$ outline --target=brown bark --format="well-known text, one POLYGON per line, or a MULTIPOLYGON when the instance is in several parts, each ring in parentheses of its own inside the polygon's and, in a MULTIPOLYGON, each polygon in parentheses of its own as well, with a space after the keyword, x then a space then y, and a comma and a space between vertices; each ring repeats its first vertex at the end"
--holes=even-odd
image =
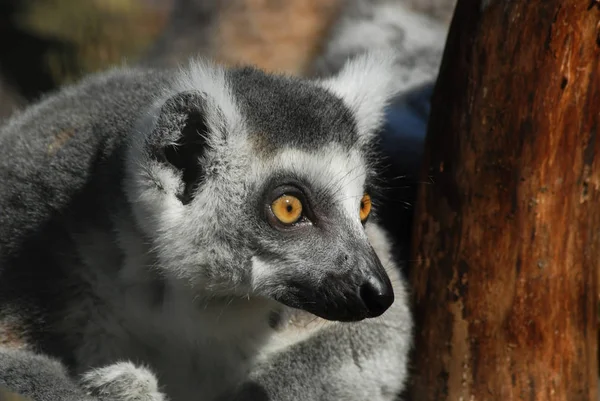
POLYGON ((523 1, 491 0, 486 8, 470 0, 459 0, 449 35, 447 47, 433 101, 425 155, 424 177, 415 218, 413 256, 417 264, 411 274, 417 323, 415 370, 410 392, 412 400, 595 400, 597 391, 596 300, 600 251, 600 140, 598 133, 600 98, 600 12, 595 2, 574 0, 523 1))

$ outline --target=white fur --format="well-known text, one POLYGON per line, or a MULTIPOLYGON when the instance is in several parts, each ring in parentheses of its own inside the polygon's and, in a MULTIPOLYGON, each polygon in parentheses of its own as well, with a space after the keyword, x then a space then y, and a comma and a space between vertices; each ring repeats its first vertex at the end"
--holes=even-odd
POLYGON ((229 135, 234 136, 242 132, 243 123, 243 119, 231 90, 229 83, 226 79, 224 68, 210 64, 206 61, 202 60, 192 60, 187 68, 182 68, 173 88, 174 93, 195 90, 199 90, 206 93, 208 101, 212 103, 213 107, 209 108, 209 112, 207 116, 207 124, 213 133, 222 130, 227 131, 229 135), (220 112, 213 112, 218 109, 220 112))
POLYGON ((256 289, 260 288, 262 284, 266 281, 270 280, 270 277, 273 275, 274 267, 270 265, 263 260, 256 256, 253 256, 251 260, 252 264, 251 266, 252 272, 252 288, 256 289))
MULTIPOLYGON (((398 330, 393 335, 404 340, 396 346, 400 349, 409 350, 413 345, 413 336, 414 326, 409 308, 409 294, 404 279, 394 261, 392 256, 391 243, 382 227, 374 223, 370 222, 366 224, 365 231, 373 248, 387 272, 394 289, 395 300, 393 305, 382 315, 374 320, 379 320, 386 325, 392 325, 398 330)), ((386 361, 386 358, 373 358, 368 361, 364 361, 363 369, 360 373, 361 375, 376 372, 377 378, 372 376, 371 380, 379 380, 383 383, 388 383, 396 379, 402 388, 408 377, 408 363, 397 365, 387 366, 378 362, 377 366, 373 366, 373 361, 386 361)), ((391 351, 382 345, 377 352, 383 355, 391 351)))
MULTIPOLYGON (((377 2, 369 1, 367 5, 357 1, 354 9, 349 8, 336 26, 333 37, 328 41, 326 52, 347 55, 363 50, 384 49, 394 47, 404 52, 408 52, 425 47, 434 48, 443 46, 442 42, 446 32, 444 27, 419 13, 412 11, 402 4, 396 1, 381 1, 377 2), (364 18, 367 13, 370 18, 364 18)), ((335 55, 330 53, 330 57, 335 55)))
POLYGON ((394 0, 358 0, 352 2, 351 6, 345 8, 326 45, 323 54, 315 61, 315 69, 318 75, 326 76, 339 71, 347 60, 368 52, 380 51, 395 52, 398 56, 394 64, 395 85, 401 90, 407 90, 431 81, 437 75, 446 38, 447 27, 406 7, 406 5, 394 0))
MULTIPOLYGON (((252 181, 261 182, 267 179, 274 170, 288 172, 292 175, 303 177, 312 186, 315 191, 325 190, 334 196, 334 201, 345 214, 349 221, 353 222, 352 228, 357 235, 366 239, 360 218, 360 203, 365 191, 365 183, 367 168, 364 158, 356 151, 346 152, 336 145, 332 145, 314 153, 290 148, 281 150, 269 159, 255 159, 252 165, 252 181)), ((278 270, 278 266, 271 266, 255 256, 252 260, 252 287, 255 292, 272 279, 278 270)))
POLYGON ((254 171, 263 180, 274 168, 307 177, 305 182, 309 182, 316 190, 327 188, 329 192, 333 193, 339 204, 349 218, 355 222, 356 229, 362 230, 360 222, 360 201, 364 194, 364 188, 367 171, 366 160, 356 151, 346 152, 334 144, 321 150, 313 152, 308 152, 295 149, 281 149, 274 158, 256 165, 254 171))
MULTIPOLYGON (((166 278, 163 298, 155 305, 152 301, 152 287, 147 278, 148 266, 144 261, 148 256, 148 250, 132 245, 131 239, 136 235, 123 225, 119 237, 124 239, 125 260, 130 261, 123 274, 105 263, 112 259, 112 245, 93 233, 80 233, 81 238, 96 238, 98 248, 105 247, 104 254, 86 260, 88 274, 85 278, 102 301, 97 303, 92 301, 75 304, 62 322, 64 331, 76 333, 91 340, 79 346, 75 354, 80 368, 95 367, 100 369, 85 375, 88 388, 102 387, 102 383, 111 381, 118 370, 106 366, 116 359, 139 361, 154 367, 158 378, 173 400, 211 400, 233 383, 242 378, 252 360, 251 356, 255 354, 269 338, 268 314, 275 302, 258 298, 227 298, 219 300, 201 300, 187 282, 173 277, 166 278), (120 274, 117 280, 112 274, 120 274), (250 359, 241 359, 246 354, 250 359)), ((123 365, 123 374, 133 369, 133 365, 123 365)), ((107 387, 105 393, 114 392, 115 388, 107 387)))
POLYGON ((147 367, 138 367, 129 362, 120 362, 109 366, 92 370, 86 373, 82 378, 82 384, 89 392, 98 394, 109 399, 124 401, 166 401, 166 397, 158 391, 158 383, 153 373, 147 367))
MULTIPOLYGON (((180 201, 176 198, 176 194, 180 191, 181 183, 180 177, 171 170, 166 169, 157 162, 150 159, 145 149, 145 136, 153 130, 158 120, 161 107, 168 98, 163 94, 140 120, 130 140, 129 152, 126 158, 127 164, 125 182, 126 193, 129 201, 136 206, 132 209, 137 222, 145 232, 155 232, 162 226, 170 227, 176 225, 184 212, 184 208, 180 201), (157 191, 157 185, 161 187, 157 191)), ((182 275, 183 273, 173 269, 172 273, 182 275)), ((168 93, 167 88, 164 93, 168 93)))
POLYGON ((321 81, 321 85, 341 98, 351 110, 355 117, 361 141, 365 143, 369 141, 383 122, 385 109, 389 103, 397 94, 399 90, 397 77, 394 72, 395 53, 387 52, 374 52, 362 54, 346 64, 337 76, 321 81))
MULTIPOLYGON (((176 279, 168 280, 164 301, 157 310, 147 303, 150 289, 144 278, 147 273, 144 264, 138 265, 139 280, 135 280, 134 265, 128 269, 128 283, 116 282, 105 276, 112 270, 103 264, 103 258, 98 257, 89 268, 97 274, 88 281, 103 298, 110 301, 102 306, 82 304, 73 305, 74 312, 84 317, 83 321, 86 337, 92 338, 94 346, 81 348, 77 354, 79 361, 99 368, 83 376, 87 388, 104 388, 106 393, 116 389, 104 386, 124 375, 133 376, 144 394, 159 394, 152 372, 129 363, 106 366, 114 355, 141 361, 156 368, 157 377, 174 400, 210 400, 244 375, 253 359, 241 360, 240 355, 251 355, 263 359, 311 336, 314 332, 325 328, 332 323, 317 319, 308 327, 292 327, 276 334, 268 327, 267 314, 276 306, 283 307, 273 301, 258 298, 205 301, 196 300, 195 293, 186 283, 176 279), (125 331, 120 322, 128 322, 125 331)), ((394 284, 396 299, 394 308, 405 308, 406 293, 391 259, 390 246, 382 230, 374 224, 367 223, 366 234, 394 284)), ((126 249, 128 260, 143 260, 142 255, 134 247, 126 249)), ((403 331, 410 330, 410 322, 398 321, 403 331)), ((110 250, 110 244, 102 242, 96 245, 110 250)), ((101 239, 92 235, 84 235, 89 238, 101 239)), ((121 233, 120 237, 128 237, 128 233, 121 233)), ((65 324, 71 321, 67 316, 65 324)))
MULTIPOLYGON (((198 249, 197 242, 211 245, 213 233, 235 228, 221 219, 222 214, 216 212, 216 205, 242 198, 238 194, 244 190, 240 183, 236 186, 230 176, 241 176, 246 168, 244 156, 247 152, 245 124, 225 76, 224 69, 203 61, 192 61, 187 68, 182 68, 172 86, 163 90, 155 104, 138 123, 136 135, 132 138, 128 159, 127 194, 130 202, 139 206, 133 209, 138 222, 144 231, 161 240, 154 242, 161 265, 170 267, 170 273, 180 278, 198 279, 198 272, 192 269, 196 266, 205 264, 210 260, 228 258, 230 250, 217 247, 213 248, 198 249), (201 93, 206 102, 205 117, 210 134, 206 138, 208 146, 212 151, 206 154, 203 161, 216 179, 206 181, 203 190, 195 196, 193 209, 185 207, 176 196, 180 191, 181 180, 175 173, 149 158, 144 149, 144 136, 155 127, 162 105, 172 96, 185 91, 196 91, 201 93), (178 243, 180 249, 172 248, 174 242, 178 243), (191 242, 186 243, 180 240, 185 238, 191 242), (187 253, 183 250, 187 246, 187 253)), ((230 276, 223 280, 234 285, 230 276)))

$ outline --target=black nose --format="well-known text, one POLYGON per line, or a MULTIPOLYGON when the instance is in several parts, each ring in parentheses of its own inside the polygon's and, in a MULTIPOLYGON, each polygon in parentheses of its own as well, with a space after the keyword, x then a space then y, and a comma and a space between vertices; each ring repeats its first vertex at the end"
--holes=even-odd
POLYGON ((366 307, 369 313, 369 317, 376 317, 382 314, 391 306, 394 301, 394 293, 389 279, 383 280, 375 276, 371 276, 360 286, 359 291, 360 298, 366 307))

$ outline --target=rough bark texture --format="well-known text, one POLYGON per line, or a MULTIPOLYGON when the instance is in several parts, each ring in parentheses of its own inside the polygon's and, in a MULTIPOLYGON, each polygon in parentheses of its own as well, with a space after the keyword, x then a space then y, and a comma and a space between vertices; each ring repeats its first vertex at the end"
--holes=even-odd
POLYGON ((425 155, 424 182, 420 190, 414 229, 413 259, 417 264, 411 276, 417 321, 415 371, 410 393, 412 400, 595 400, 597 391, 597 274, 600 258, 600 139, 598 133, 600 102, 600 9, 595 1, 563 0, 530 1, 514 0, 476 2, 459 0, 433 100, 425 155))

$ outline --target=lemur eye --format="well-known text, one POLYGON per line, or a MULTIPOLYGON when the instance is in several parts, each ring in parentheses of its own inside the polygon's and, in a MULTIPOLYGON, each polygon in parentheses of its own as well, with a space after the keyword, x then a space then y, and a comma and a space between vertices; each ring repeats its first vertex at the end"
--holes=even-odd
POLYGON ((302 215, 303 206, 301 201, 297 198, 293 196, 289 195, 283 195, 274 201, 271 205, 272 212, 279 221, 284 224, 289 225, 296 223, 302 215))
POLYGON ((365 222, 369 215, 371 210, 371 199, 369 195, 368 194, 364 194, 361 200, 360 205, 360 218, 362 222, 365 222))

